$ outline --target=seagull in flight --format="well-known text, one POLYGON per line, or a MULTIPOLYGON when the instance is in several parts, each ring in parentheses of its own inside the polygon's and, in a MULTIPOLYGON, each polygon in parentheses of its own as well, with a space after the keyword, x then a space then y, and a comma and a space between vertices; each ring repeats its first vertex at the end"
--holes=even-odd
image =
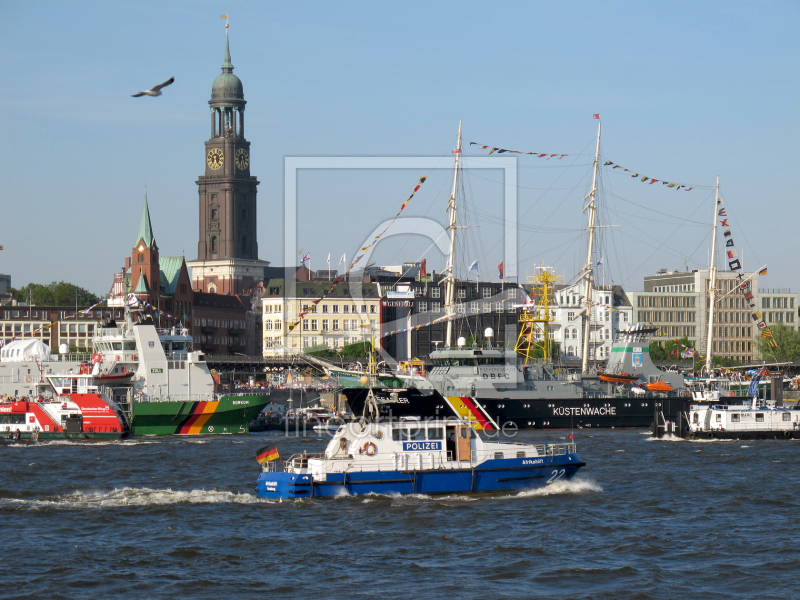
POLYGON ((164 83, 155 86, 151 89, 139 92, 139 93, 132 95, 132 97, 150 96, 161 96, 162 94, 161 89, 173 83, 174 81, 174 77, 172 77, 164 83))

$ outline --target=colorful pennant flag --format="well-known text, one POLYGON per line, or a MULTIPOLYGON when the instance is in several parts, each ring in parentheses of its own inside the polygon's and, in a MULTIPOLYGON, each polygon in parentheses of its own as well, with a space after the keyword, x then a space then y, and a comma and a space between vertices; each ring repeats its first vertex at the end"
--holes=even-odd
MULTIPOLYGON (((684 189, 684 191, 690 191, 694 189, 694 187, 687 187, 686 185, 673 183, 668 181, 655 179, 648 176, 641 176, 640 182, 649 182, 649 186, 659 181, 669 188, 674 188, 677 190, 684 189)), ((632 178, 637 178, 641 175, 632 171, 610 160, 606 160, 603 166, 611 166, 613 171, 618 168, 623 169, 623 172, 628 172, 633 173, 629 176, 632 178)))
POLYGON ((554 157, 558 157, 559 160, 569 154, 547 153, 519 151, 484 145, 474 142, 470 142, 469 145, 476 145, 480 149, 490 149, 489 155, 495 152, 499 154, 506 153, 512 153, 529 155, 533 155, 539 157, 547 157, 548 160, 554 157))

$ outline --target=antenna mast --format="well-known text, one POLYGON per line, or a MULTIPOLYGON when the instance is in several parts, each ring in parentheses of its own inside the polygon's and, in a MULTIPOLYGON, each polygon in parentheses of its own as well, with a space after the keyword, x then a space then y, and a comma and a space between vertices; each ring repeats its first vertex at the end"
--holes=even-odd
POLYGON ((454 176, 452 189, 447 209, 449 216, 449 225, 450 237, 449 252, 446 270, 446 313, 447 317, 446 328, 446 348, 450 348, 452 343, 452 319, 454 304, 455 281, 454 278, 454 264, 457 206, 456 203, 456 196, 460 159, 462 147, 461 124, 460 120, 459 125, 457 147, 455 151, 454 176))
POLYGON ((584 336, 582 354, 582 373, 587 375, 588 367, 589 349, 592 303, 593 275, 593 259, 592 259, 594 239, 596 208, 595 204, 599 163, 599 153, 601 134, 601 123, 598 123, 597 145, 594 159, 592 188, 590 192, 583 200, 589 199, 589 203, 583 208, 584 213, 588 208, 588 236, 587 259, 583 275, 585 282, 584 300, 585 304, 583 319, 583 330, 584 336))

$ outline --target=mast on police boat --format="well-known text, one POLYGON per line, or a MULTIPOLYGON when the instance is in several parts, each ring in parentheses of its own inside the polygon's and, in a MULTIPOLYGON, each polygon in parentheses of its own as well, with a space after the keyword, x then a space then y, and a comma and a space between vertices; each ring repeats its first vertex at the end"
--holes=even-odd
POLYGON ((717 176, 712 226, 713 226, 709 273, 709 282, 708 287, 709 305, 707 337, 706 356, 706 363, 704 368, 708 371, 710 377, 712 374, 712 347, 714 316, 714 312, 716 301, 716 270, 715 261, 717 230, 717 214, 719 202, 719 176, 717 176))
POLYGON ((446 326, 446 348, 450 348, 452 343, 452 320, 454 304, 455 287, 454 272, 455 243, 456 229, 456 218, 457 212, 456 197, 460 159, 462 147, 461 124, 460 120, 459 125, 457 147, 455 151, 454 176, 452 189, 447 209, 449 217, 449 223, 448 228, 450 232, 449 254, 445 271, 447 275, 445 280, 446 284, 446 305, 445 307, 447 319, 446 326))
POLYGON ((594 159, 592 189, 583 200, 589 199, 588 204, 584 207, 583 212, 589 211, 588 216, 588 236, 587 259, 582 276, 585 281, 584 290, 584 297, 585 307, 583 311, 583 330, 584 336, 582 354, 582 373, 587 374, 588 364, 593 284, 593 250, 595 227, 596 206, 595 201, 597 189, 597 183, 599 163, 599 154, 601 134, 601 123, 598 123, 598 129, 596 151, 594 159))

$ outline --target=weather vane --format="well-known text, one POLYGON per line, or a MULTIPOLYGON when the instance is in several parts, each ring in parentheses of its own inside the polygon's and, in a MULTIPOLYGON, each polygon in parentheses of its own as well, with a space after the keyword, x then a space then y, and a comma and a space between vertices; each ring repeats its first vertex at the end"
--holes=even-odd
POLYGON ((229 27, 228 19, 228 15, 226 14, 224 15, 220 15, 220 18, 226 20, 226 24, 225 26, 227 31, 229 27))

